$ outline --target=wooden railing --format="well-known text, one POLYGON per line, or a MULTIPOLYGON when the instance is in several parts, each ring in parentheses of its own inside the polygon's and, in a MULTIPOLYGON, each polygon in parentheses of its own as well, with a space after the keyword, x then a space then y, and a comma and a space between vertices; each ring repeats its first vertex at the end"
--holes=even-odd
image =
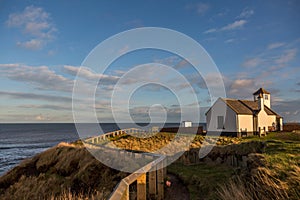
POLYGON ((148 195, 152 198, 160 200, 164 199, 164 181, 166 174, 166 169, 165 164, 166 160, 166 156, 160 156, 155 160, 153 161, 121 180, 121 181, 115 189, 111 195, 109 199, 112 200, 130 200, 129 186, 136 181, 137 183, 137 200, 146 200, 148 195), (148 173, 149 178, 148 185, 148 192, 147 189, 147 182, 146 178, 148 173))
POLYGON ((114 138, 114 137, 127 134, 127 135, 132 134, 136 134, 147 133, 147 131, 141 129, 135 128, 127 128, 129 129, 124 129, 110 132, 108 133, 102 134, 98 136, 88 138, 84 140, 85 142, 97 144, 107 141, 109 141, 110 138, 114 138))
POLYGON ((137 158, 138 156, 145 157, 150 157, 152 161, 148 163, 120 181, 120 182, 114 190, 109 198, 111 200, 130 200, 130 195, 129 186, 136 182, 137 186, 137 191, 136 195, 138 200, 146 200, 148 195, 152 199, 156 199, 160 200, 164 199, 164 180, 166 176, 166 155, 161 155, 142 152, 139 153, 131 151, 127 151, 118 149, 111 148, 106 146, 105 147, 100 144, 108 142, 111 138, 127 134, 133 134, 148 133, 144 130, 133 128, 129 128, 111 132, 94 137, 83 140, 83 142, 87 148, 96 149, 102 149, 107 152, 115 156, 121 156, 121 154, 127 154, 128 157, 137 158), (149 179, 147 182, 147 174, 149 179))

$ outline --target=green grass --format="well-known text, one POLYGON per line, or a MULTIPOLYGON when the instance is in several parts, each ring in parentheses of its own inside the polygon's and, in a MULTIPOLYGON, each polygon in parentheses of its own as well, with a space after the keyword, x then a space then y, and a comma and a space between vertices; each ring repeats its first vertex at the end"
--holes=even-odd
POLYGON ((203 163, 203 164, 194 165, 186 166, 182 164, 178 163, 172 163, 168 168, 168 173, 174 174, 178 176, 188 188, 190 195, 191 200, 202 199, 217 199, 216 189, 219 184, 224 184, 229 181, 229 179, 234 173, 234 169, 230 167, 218 165, 219 166, 211 166, 203 163))
POLYGON ((253 136, 247 137, 243 139, 244 141, 253 140, 264 141, 271 140, 275 140, 287 142, 300 142, 300 135, 299 133, 287 132, 271 132, 264 136, 263 137, 253 136))
MULTIPOLYGON (((267 162, 266 170, 270 172, 274 178, 286 184, 288 188, 286 190, 292 198, 300 195, 296 192, 299 187, 299 183, 296 177, 300 176, 299 172, 300 160, 300 133, 292 133, 276 132, 274 133, 270 133, 266 136, 262 137, 255 136, 242 138, 240 142, 260 141, 265 142, 266 146, 265 150, 263 154, 267 162)), ((188 188, 191 199, 219 199, 217 190, 221 185, 225 186, 230 184, 231 179, 235 173, 235 169, 234 168, 221 165, 216 165, 212 166, 204 163, 196 165, 188 166, 182 164, 174 163, 167 167, 170 174, 171 173, 176 174, 188 188)))
POLYGON ((259 141, 263 141, 266 143, 265 156, 267 161, 270 168, 276 170, 280 173, 290 170, 293 165, 300 166, 300 135, 299 133, 287 132, 273 132, 264 137, 255 137, 255 136, 244 139, 244 141, 251 141, 255 140, 259 141))

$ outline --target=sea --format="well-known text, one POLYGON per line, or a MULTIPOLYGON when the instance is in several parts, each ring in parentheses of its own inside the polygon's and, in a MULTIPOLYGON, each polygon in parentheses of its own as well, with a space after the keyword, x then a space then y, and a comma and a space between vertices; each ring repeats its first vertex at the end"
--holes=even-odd
MULTIPOLYGON (((63 123, 31 124, 27 123, 25 124, 0 124, 0 176, 4 175, 8 171, 25 159, 31 157, 52 147, 62 142, 72 142, 78 140, 79 136, 77 132, 75 124, 71 123, 63 123)), ((100 125, 103 133, 93 133, 93 130, 88 131, 90 127, 89 124, 84 124, 85 128, 85 132, 90 132, 90 136, 97 135, 113 131, 120 129, 118 125, 114 123, 101 123, 100 125)), ((178 123, 166 123, 163 127, 175 127, 179 125, 178 123)), ((123 128, 132 128, 131 124, 125 124, 125 123, 120 126, 123 128)), ((138 124, 141 126, 145 126, 150 124, 138 124)), ((151 126, 159 126, 156 124, 151 124, 151 126)))

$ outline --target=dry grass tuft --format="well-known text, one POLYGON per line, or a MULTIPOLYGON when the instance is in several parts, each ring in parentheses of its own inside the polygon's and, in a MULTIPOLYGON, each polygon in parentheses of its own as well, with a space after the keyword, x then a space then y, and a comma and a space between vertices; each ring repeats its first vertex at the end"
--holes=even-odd
POLYGON ((231 199, 234 200, 241 200, 239 199, 246 200, 253 200, 252 196, 249 193, 249 192, 248 188, 245 187, 243 181, 238 177, 235 179, 230 180, 227 184, 220 187, 217 191, 218 194, 220 199, 225 200, 231 199))
POLYGON ((61 147, 69 147, 80 148, 84 148, 84 144, 83 146, 82 141, 81 143, 76 141, 77 142, 69 143, 65 142, 61 142, 56 146, 61 147))
POLYGON ((52 195, 46 199, 53 200, 104 200, 106 199, 105 196, 104 192, 95 191, 93 194, 89 194, 89 195, 82 193, 76 195, 70 191, 64 191, 59 195, 58 196, 52 195))
POLYGON ((221 186, 218 190, 218 194, 220 199, 226 200, 230 199, 237 200, 241 199, 246 200, 255 200, 253 199, 267 200, 271 199, 275 200, 292 199, 299 199, 300 197, 299 191, 300 187, 299 185, 300 181, 299 174, 300 176, 300 170, 298 166, 292 166, 295 170, 290 172, 286 181, 277 178, 277 174, 273 171, 267 168, 261 167, 251 171, 250 177, 239 176, 232 178, 228 184, 221 186))
POLYGON ((51 196, 56 199, 74 199, 90 199, 94 196, 97 199, 101 199, 101 196, 95 196, 97 194, 96 190, 102 192, 106 198, 121 179, 128 175, 128 174, 111 169, 98 161, 84 148, 75 148, 67 144, 63 143, 58 146, 54 147, 31 158, 24 161, 16 167, 0 178, 0 200, 29 199, 49 199, 51 196))

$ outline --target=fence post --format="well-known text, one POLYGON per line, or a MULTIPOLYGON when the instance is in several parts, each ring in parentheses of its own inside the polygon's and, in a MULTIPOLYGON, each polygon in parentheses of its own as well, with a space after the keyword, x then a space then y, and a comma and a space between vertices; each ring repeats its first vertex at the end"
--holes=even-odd
POLYGON ((129 189, 129 184, 128 186, 127 184, 126 189, 122 197, 122 200, 129 200, 129 194, 130 196, 129 189))
POLYGON ((163 200, 164 198, 164 177, 163 162, 161 162, 157 164, 157 184, 158 198, 156 199, 160 200, 163 200))
POLYGON ((167 176, 167 159, 165 159, 162 161, 163 165, 163 170, 164 180, 167 176))
POLYGON ((156 181, 157 183, 156 178, 156 168, 155 166, 155 170, 149 172, 149 191, 150 197, 155 199, 156 197, 156 183, 157 185, 156 181))
POLYGON ((137 179, 137 200, 146 200, 146 173, 144 173, 138 178, 137 179))

